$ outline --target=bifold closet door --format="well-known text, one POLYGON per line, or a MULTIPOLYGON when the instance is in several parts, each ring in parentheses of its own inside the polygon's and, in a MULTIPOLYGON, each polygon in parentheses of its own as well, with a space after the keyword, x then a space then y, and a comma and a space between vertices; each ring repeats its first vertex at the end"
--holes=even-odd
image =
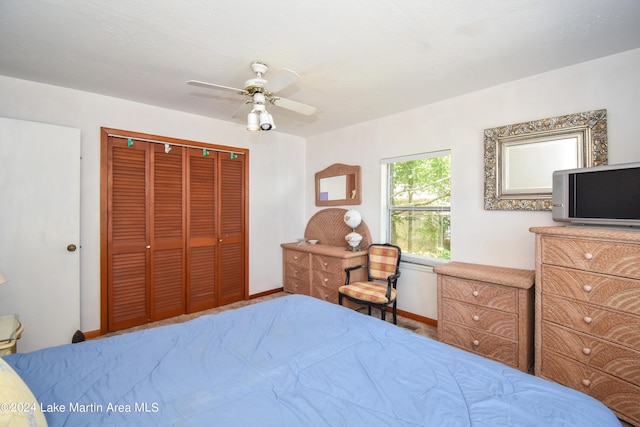
POLYGON ((184 180, 184 160, 182 147, 174 147, 167 153, 162 144, 149 144, 151 151, 150 167, 152 180, 150 192, 152 199, 150 203, 150 249, 150 303, 151 321, 159 320, 185 313, 186 302, 185 295, 186 272, 184 267, 185 255, 184 244, 186 227, 183 220, 185 203, 184 180))
POLYGON ((108 162, 110 167, 108 175, 108 195, 107 262, 108 330, 113 331, 147 323, 150 318, 150 307, 148 301, 150 274, 148 267, 151 253, 147 248, 148 243, 149 225, 148 218, 149 200, 147 196, 148 180, 148 148, 146 144, 129 146, 125 139, 109 137, 108 162))
POLYGON ((246 299, 246 212, 247 186, 246 177, 247 155, 175 145, 171 146, 110 135, 107 140, 106 193, 106 262, 105 274, 106 292, 106 330, 114 331, 182 314, 195 312, 246 299))
POLYGON ((188 159, 189 180, 188 185, 188 238, 187 257, 188 261, 187 290, 187 312, 194 312, 242 300, 245 298, 246 271, 245 238, 246 220, 245 216, 246 188, 245 178, 246 156, 225 152, 210 152, 208 156, 203 156, 201 150, 189 150, 188 159))
POLYGON ((187 191, 187 216, 186 220, 187 228, 187 312, 192 313, 217 306, 216 280, 217 236, 216 200, 217 186, 217 152, 209 152, 205 157, 202 150, 188 149, 186 158, 188 166, 187 191))
POLYGON ((117 330, 185 313, 184 227, 183 222, 183 155, 180 146, 165 154, 163 145, 139 143, 131 145, 123 138, 110 138, 110 174, 108 244, 108 296, 109 330, 117 330))
POLYGON ((247 166, 246 156, 222 152, 218 154, 219 186, 218 190, 220 207, 219 223, 218 256, 219 274, 218 301, 220 306, 245 299, 246 268, 245 241, 246 219, 245 210, 247 197, 245 191, 246 186, 245 177, 245 170, 247 166))

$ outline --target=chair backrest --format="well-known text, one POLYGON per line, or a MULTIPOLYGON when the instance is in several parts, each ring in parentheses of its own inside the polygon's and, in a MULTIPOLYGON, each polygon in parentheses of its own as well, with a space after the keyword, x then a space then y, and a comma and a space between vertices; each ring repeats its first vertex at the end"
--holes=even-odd
POLYGON ((397 246, 389 244, 372 244, 368 250, 368 273, 370 279, 381 280, 387 281, 388 276, 398 273, 401 254, 401 249, 397 246))

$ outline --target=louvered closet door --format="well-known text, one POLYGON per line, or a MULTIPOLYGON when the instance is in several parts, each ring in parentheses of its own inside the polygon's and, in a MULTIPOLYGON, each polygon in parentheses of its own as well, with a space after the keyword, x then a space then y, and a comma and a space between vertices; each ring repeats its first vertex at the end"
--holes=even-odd
POLYGON ((185 313, 185 290, 184 251, 185 227, 183 219, 183 153, 184 149, 180 147, 173 147, 170 152, 166 153, 163 145, 157 144, 150 144, 151 152, 151 191, 152 199, 150 204, 151 222, 150 256, 151 278, 150 297, 151 305, 150 309, 152 322, 185 313))
POLYGON ((218 302, 220 306, 245 299, 245 248, 244 244, 245 238, 244 233, 245 227, 245 205, 246 201, 245 188, 245 178, 246 156, 220 152, 218 156, 219 174, 219 199, 220 203, 218 264, 220 267, 218 283, 218 302))
POLYGON ((185 310, 184 232, 183 217, 183 164, 182 149, 178 147, 165 154, 163 145, 138 142, 130 146, 123 138, 111 138, 109 151, 111 170, 109 177, 111 185, 109 199, 110 224, 108 228, 109 245, 108 302, 109 330, 117 330, 182 314, 185 310))
POLYGON ((245 299, 247 282, 246 265, 246 181, 247 155, 219 152, 174 145, 166 153, 165 145, 134 139, 129 143, 126 137, 103 136, 107 159, 103 183, 106 196, 106 216, 103 212, 103 232, 107 237, 101 264, 105 272, 102 291, 108 301, 103 307, 104 331, 114 331, 186 313, 190 313, 245 299))
POLYGON ((107 278, 108 300, 108 322, 109 330, 116 330, 130 327, 148 322, 150 315, 148 297, 150 280, 148 266, 150 253, 147 248, 148 224, 147 218, 148 204, 147 196, 148 176, 148 149, 143 143, 128 148, 126 139, 110 138, 108 154, 111 167, 108 177, 108 252, 107 262, 108 274, 107 278))
POLYGON ((216 172, 217 152, 209 152, 208 156, 203 155, 203 150, 187 149, 188 172, 187 195, 188 204, 187 209, 187 312, 191 313, 218 306, 216 287, 217 245, 216 196, 217 186, 216 172))

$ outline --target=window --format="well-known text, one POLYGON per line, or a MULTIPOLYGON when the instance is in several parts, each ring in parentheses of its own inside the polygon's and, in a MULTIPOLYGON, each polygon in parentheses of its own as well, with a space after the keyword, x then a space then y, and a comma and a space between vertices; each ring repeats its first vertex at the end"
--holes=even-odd
POLYGON ((386 187, 386 223, 388 241, 401 247, 403 260, 423 264, 434 264, 450 259, 450 238, 451 234, 450 205, 451 196, 450 185, 450 150, 383 160, 383 175, 386 187))

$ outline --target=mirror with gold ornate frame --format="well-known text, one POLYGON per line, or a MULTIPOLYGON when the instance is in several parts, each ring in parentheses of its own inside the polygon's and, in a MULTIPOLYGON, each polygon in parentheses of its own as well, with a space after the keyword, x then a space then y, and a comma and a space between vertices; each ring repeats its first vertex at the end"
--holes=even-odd
POLYGON ((326 206, 353 205, 361 203, 361 185, 360 166, 354 166, 336 163, 315 174, 315 186, 316 206, 326 206))
POLYGON ((486 210, 551 210, 552 182, 552 173, 556 170, 570 169, 607 164, 608 155, 606 110, 597 110, 487 129, 484 132, 484 155, 485 161, 484 182, 485 190, 484 197, 486 210))

